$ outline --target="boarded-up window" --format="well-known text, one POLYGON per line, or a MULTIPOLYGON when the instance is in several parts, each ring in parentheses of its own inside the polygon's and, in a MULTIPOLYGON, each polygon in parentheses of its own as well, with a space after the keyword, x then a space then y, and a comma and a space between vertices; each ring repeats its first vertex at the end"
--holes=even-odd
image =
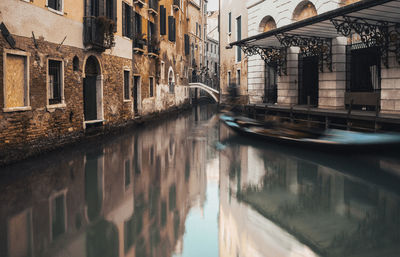
POLYGON ((175 21, 176 19, 172 16, 168 16, 168 33, 169 33, 168 35, 169 41, 174 42, 175 42, 176 38, 176 21, 175 21))
POLYGON ((62 62, 60 61, 53 60, 49 60, 48 65, 48 92, 49 104, 58 104, 62 102, 62 62))
POLYGON ((25 56, 11 54, 7 54, 6 59, 6 68, 5 95, 5 99, 4 108, 23 107, 29 105, 28 96, 28 77, 27 57, 25 56))
POLYGON ((166 35, 166 9, 162 4, 160 7, 160 35, 166 35))

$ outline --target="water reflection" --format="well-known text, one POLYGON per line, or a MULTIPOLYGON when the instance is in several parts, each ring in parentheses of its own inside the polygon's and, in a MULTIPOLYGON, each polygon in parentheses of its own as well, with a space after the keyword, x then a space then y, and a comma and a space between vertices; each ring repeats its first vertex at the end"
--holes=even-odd
POLYGON ((379 168, 380 160, 366 156, 364 160, 337 155, 327 155, 290 149, 272 145, 267 147, 257 142, 245 141, 232 137, 226 128, 221 127, 221 137, 229 146, 221 155, 220 232, 220 246, 223 250, 221 256, 392 256, 398 256, 400 252, 400 200, 398 187, 392 187, 394 181, 398 186, 399 180, 379 168), (371 166, 372 161, 377 165, 371 166), (374 177, 371 181, 372 173, 374 177))
POLYGON ((16 257, 35 256, 113 257, 118 256, 144 257, 253 256, 398 256, 400 251, 400 216, 399 179, 391 175, 399 172, 400 162, 392 156, 352 156, 330 155, 268 145, 263 143, 240 139, 225 127, 220 126, 212 108, 203 106, 186 115, 133 130, 120 135, 66 150, 2 169, 0 183, 0 256, 16 257))

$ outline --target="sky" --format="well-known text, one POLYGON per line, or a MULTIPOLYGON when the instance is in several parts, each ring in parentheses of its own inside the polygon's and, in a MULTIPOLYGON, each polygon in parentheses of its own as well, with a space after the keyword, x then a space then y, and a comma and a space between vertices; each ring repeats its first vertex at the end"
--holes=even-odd
POLYGON ((218 10, 218 0, 208 0, 208 8, 207 6, 208 11, 218 10))

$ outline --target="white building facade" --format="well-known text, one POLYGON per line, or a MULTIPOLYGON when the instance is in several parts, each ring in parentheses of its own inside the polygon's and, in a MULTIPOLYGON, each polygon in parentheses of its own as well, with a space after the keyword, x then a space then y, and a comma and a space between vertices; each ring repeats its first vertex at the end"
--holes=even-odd
MULTIPOLYGON (((248 57, 248 85, 249 103, 254 104, 261 103, 283 105, 305 105, 328 109, 345 109, 354 99, 354 107, 363 110, 378 110, 388 113, 400 113, 400 94, 396 86, 400 81, 400 66, 393 51, 387 51, 386 62, 381 46, 366 44, 357 33, 353 33, 347 37, 339 36, 330 39, 330 61, 321 63, 316 56, 305 55, 301 52, 300 47, 292 46, 286 48, 284 69, 273 63, 268 64, 257 54, 248 57)), ((248 0, 247 4, 248 18, 248 33, 249 37, 277 29, 290 24, 329 12, 348 5, 356 6, 367 5, 373 2, 369 0, 335 0, 327 1, 309 0, 293 0, 289 1, 277 0, 248 0)), ((397 22, 391 18, 388 22, 397 22)), ((388 1, 394 4, 398 1, 388 1)))

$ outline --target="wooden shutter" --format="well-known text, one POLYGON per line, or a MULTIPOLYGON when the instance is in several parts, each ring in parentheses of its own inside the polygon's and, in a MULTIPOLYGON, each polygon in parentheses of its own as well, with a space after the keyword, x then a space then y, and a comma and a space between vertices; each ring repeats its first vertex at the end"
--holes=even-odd
POLYGON ((117 0, 113 0, 112 6, 113 10, 112 17, 113 15, 112 19, 114 23, 114 32, 117 32, 117 0))
POLYGON ((131 29, 130 32, 130 37, 132 40, 136 32, 135 25, 135 16, 136 14, 134 10, 134 7, 130 6, 130 22, 129 20, 131 29))
POLYGON ((126 11, 125 9, 126 7, 124 2, 122 2, 122 35, 125 36, 129 36, 127 35, 126 34, 126 19, 125 15, 126 11))
POLYGON ((177 19, 173 18, 173 25, 172 23, 173 27, 173 42, 177 41, 176 40, 176 20, 177 19))
POLYGON ((173 16, 168 16, 168 37, 169 41, 175 42, 174 41, 173 32, 174 34, 173 28, 173 24, 174 20, 173 16))
POLYGON ((99 16, 106 16, 105 7, 105 0, 99 0, 99 16))
POLYGON ((162 4, 160 7, 160 35, 166 35, 166 9, 162 4))
POLYGON ((189 35, 187 34, 185 34, 184 37, 185 53, 185 55, 189 55, 190 51, 190 46, 189 35))

